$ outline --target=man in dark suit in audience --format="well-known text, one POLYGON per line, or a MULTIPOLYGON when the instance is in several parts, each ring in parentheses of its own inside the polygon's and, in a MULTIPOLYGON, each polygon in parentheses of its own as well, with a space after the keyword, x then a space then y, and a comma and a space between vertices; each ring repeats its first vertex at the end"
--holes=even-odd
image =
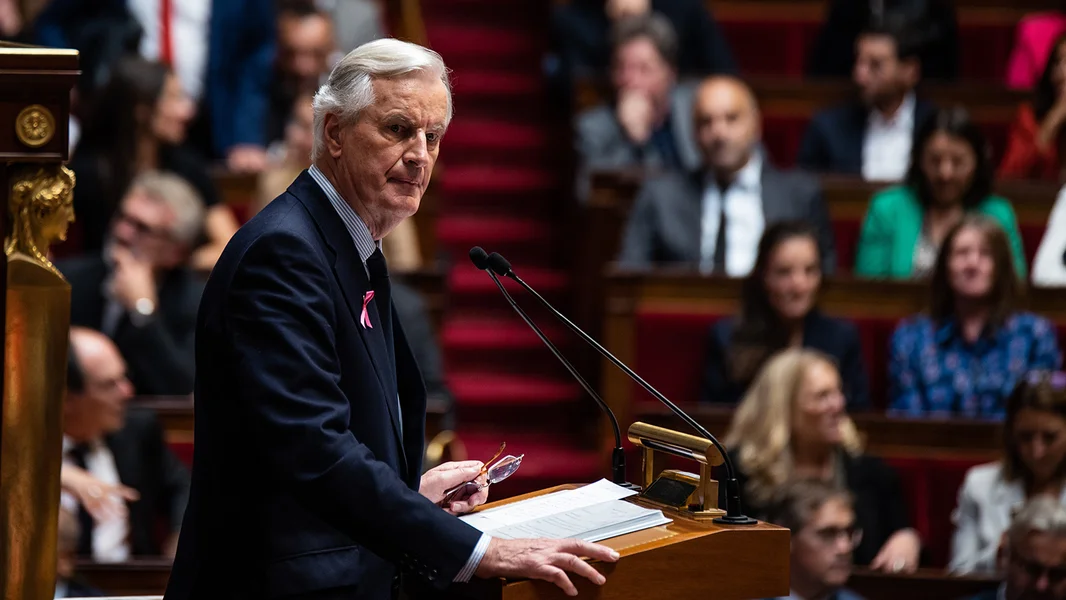
POLYGON ((761 126, 757 102, 750 88, 743 81, 730 77, 712 77, 702 83, 696 94, 694 113, 697 139, 703 155, 703 170, 693 173, 673 172, 646 180, 639 193, 624 233, 619 262, 626 267, 679 264, 698 267, 701 272, 726 274, 732 277, 745 277, 754 264, 759 240, 766 226, 782 220, 801 220, 811 223, 817 229, 824 273, 832 274, 836 260, 832 230, 818 180, 809 174, 774 169, 760 149, 761 126))
POLYGON ((112 342, 100 332, 76 327, 71 330, 68 366, 67 396, 63 408, 64 434, 64 469, 75 468, 86 473, 86 485, 69 487, 64 498, 66 508, 77 513, 81 530, 77 546, 77 554, 105 562, 120 562, 134 556, 173 556, 189 491, 189 472, 166 445, 162 428, 153 411, 146 409, 126 409, 134 390, 125 374, 125 364, 112 342), (156 535, 162 519, 171 534, 163 541, 156 535))
POLYGON ((175 175, 159 172, 146 172, 135 179, 117 212, 103 253, 61 261, 57 265, 72 286, 72 324, 102 331, 113 339, 129 367, 129 377, 140 395, 184 395, 193 390, 193 337, 197 310, 203 285, 186 265, 201 235, 204 217, 204 206, 199 196, 189 184, 175 175))
POLYGON ((166 596, 166 600, 225 599, 378 600, 399 597, 401 572, 415 584, 440 590, 474 576, 544 578, 575 594, 567 570, 601 584, 606 580, 579 556, 614 561, 619 555, 605 547, 573 540, 504 540, 487 536, 455 516, 485 501, 488 490, 467 484, 458 497, 445 502, 448 489, 482 479, 480 462, 445 463, 422 474, 426 402, 425 388, 391 298, 391 283, 379 241, 418 210, 453 110, 446 67, 438 54, 414 44, 384 38, 359 47, 340 60, 315 97, 313 165, 235 234, 220 258, 205 289, 196 331, 196 438, 191 495, 166 596))
POLYGON ((790 595, 776 600, 863 600, 860 596, 844 587, 851 574, 853 563, 852 554, 863 532, 856 527, 856 517, 850 494, 830 483, 819 480, 799 480, 788 485, 781 493, 777 504, 770 516, 770 522, 788 528, 791 534, 790 579, 790 595))
POLYGON ((902 23, 866 28, 856 42, 856 60, 852 76, 860 97, 840 106, 821 111, 814 116, 807 129, 800 147, 798 162, 801 167, 817 172, 861 175, 865 180, 882 181, 900 181, 908 169, 914 131, 935 109, 932 103, 917 97, 914 91, 921 77, 920 42, 902 23))
POLYGON ((584 111, 575 120, 575 149, 578 161, 577 195, 581 201, 587 200, 590 190, 589 174, 592 170, 637 167, 659 170, 692 170, 698 168, 700 160, 693 129, 692 114, 693 90, 691 86, 677 84, 676 66, 678 46, 676 34, 669 22, 662 16, 653 14, 620 21, 614 31, 611 73, 613 101, 584 111))
POLYGON ((998 588, 974 596, 969 600, 1066 600, 1066 508, 1055 498, 1048 496, 1035 496, 1014 516, 1010 527, 1004 536, 1006 567, 1003 584, 998 588))

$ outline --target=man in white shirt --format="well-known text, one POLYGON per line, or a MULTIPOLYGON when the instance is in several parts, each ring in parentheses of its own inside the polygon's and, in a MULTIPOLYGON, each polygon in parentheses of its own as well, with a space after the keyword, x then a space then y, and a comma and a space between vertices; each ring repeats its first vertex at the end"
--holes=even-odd
POLYGON ((812 119, 801 145, 798 161, 802 167, 818 172, 861 175, 867 181, 900 181, 906 175, 910 162, 914 130, 934 109, 933 105, 917 98, 914 91, 920 79, 921 67, 918 57, 923 46, 902 23, 890 22, 866 29, 857 40, 853 79, 858 91, 858 99, 840 106, 820 112, 812 119))
POLYGON ((783 492, 771 518, 774 523, 791 529, 790 595, 777 600, 862 600, 859 596, 843 587, 852 572, 852 552, 861 539, 862 531, 856 527, 856 517, 849 493, 827 482, 815 480, 800 480, 788 486, 783 492))
POLYGON ((63 507, 78 515, 81 531, 77 546, 77 554, 103 562, 123 562, 132 556, 173 555, 178 532, 189 493, 189 472, 167 447, 161 427, 153 413, 144 409, 127 411, 127 403, 133 395, 133 389, 125 373, 125 363, 113 342, 102 333, 76 326, 71 331, 67 397, 63 407, 64 435, 63 507), (161 519, 169 524, 170 536, 164 540, 157 539, 156 532, 161 519), (71 471, 82 476, 71 478, 71 471))
POLYGON ((702 273, 744 277, 754 264, 764 227, 779 221, 799 220, 811 223, 818 232, 823 272, 832 273, 835 266, 834 241, 818 179, 806 173, 776 170, 760 149, 761 127, 757 102, 750 88, 742 80, 725 76, 707 78, 698 88, 694 102, 694 125, 704 167, 696 173, 670 172, 651 178, 642 186, 625 230, 619 261, 625 267, 645 267, 655 265, 682 264, 696 268, 702 273))

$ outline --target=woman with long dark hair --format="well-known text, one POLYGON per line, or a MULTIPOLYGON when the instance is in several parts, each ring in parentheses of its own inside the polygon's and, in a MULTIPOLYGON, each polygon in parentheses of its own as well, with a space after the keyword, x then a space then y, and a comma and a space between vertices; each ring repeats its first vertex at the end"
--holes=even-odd
POLYGON ((987 419, 1003 419, 1006 398, 1028 371, 1036 369, 1058 369, 1062 363, 1055 328, 1047 319, 1018 309, 1025 288, 1014 269, 1007 237, 997 222, 979 215, 970 215, 958 222, 948 233, 938 254, 930 286, 930 303, 928 312, 905 320, 895 329, 890 342, 889 375, 890 412, 909 417, 944 417, 953 416, 987 419))
POLYGON ((817 234, 811 226, 801 222, 780 222, 767 228, 760 241, 755 265, 742 285, 740 317, 720 320, 712 326, 709 337, 702 396, 703 401, 735 404, 770 356, 791 346, 816 349, 834 358, 840 366, 849 408, 864 408, 868 403, 868 388, 857 329, 852 323, 824 316, 816 307, 822 276, 817 234))
POLYGON ((207 244, 194 255, 193 262, 195 267, 208 268, 239 225, 229 208, 218 204, 219 198, 205 162, 195 153, 182 147, 188 126, 195 112, 195 105, 185 94, 177 77, 163 64, 131 56, 119 59, 112 68, 108 81, 92 102, 81 139, 70 164, 79 179, 74 202, 82 253, 95 253, 102 250, 113 213, 136 175, 151 170, 171 171, 185 179, 197 190, 208 209, 205 225, 207 244))
POLYGON ((1036 84, 1031 101, 1021 105, 1015 120, 1011 127, 1006 150, 997 174, 1001 178, 1034 179, 1061 183, 1064 174, 1060 158, 1066 138, 1063 134, 1066 121, 1066 35, 1060 35, 1055 41, 1040 78, 1036 84))
POLYGON ((926 277, 932 270, 938 251, 948 231, 968 213, 982 214, 998 222, 1009 238, 1014 267, 1020 277, 1026 275, 1026 262, 1015 214, 1009 200, 992 193, 993 172, 984 135, 962 107, 938 109, 916 131, 909 170, 904 184, 876 193, 871 200, 857 245, 855 274, 863 277, 901 279, 926 277))

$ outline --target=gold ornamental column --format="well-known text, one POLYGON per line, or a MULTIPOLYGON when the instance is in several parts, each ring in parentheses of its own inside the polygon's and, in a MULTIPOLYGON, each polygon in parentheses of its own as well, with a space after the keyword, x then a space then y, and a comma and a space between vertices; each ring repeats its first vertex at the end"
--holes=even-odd
POLYGON ((70 286, 49 259, 49 246, 66 238, 67 228, 74 218, 72 204, 75 175, 61 164, 67 159, 70 91, 78 74, 78 56, 75 51, 0 44, 0 188, 5 195, 0 221, 4 235, 5 260, 0 261, 0 280, 5 281, 5 294, 0 295, 5 322, 4 351, 0 368, 0 529, 0 600, 48 600, 54 596, 62 440, 62 419, 70 313, 70 286))

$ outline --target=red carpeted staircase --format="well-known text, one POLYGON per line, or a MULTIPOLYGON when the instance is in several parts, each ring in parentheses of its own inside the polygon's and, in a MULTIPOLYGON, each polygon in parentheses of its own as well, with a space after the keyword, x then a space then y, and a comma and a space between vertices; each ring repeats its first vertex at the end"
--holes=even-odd
MULTIPOLYGON (((507 304, 487 275, 471 266, 466 253, 474 244, 505 255, 527 282, 565 310, 569 294, 569 265, 564 264, 567 230, 563 216, 569 197, 568 142, 563 124, 548 109, 540 63, 546 46, 549 3, 542 0, 435 0, 421 3, 430 45, 442 55, 452 72, 455 117, 442 143, 438 181, 438 243, 451 261, 449 280, 450 301, 441 338, 450 388, 456 397, 458 430, 471 458, 486 460, 504 440, 510 453, 527 455, 521 470, 510 480, 494 489, 497 498, 564 482, 588 481, 607 472, 592 442, 599 418, 581 390, 507 304)), ((561 350, 575 356, 574 339, 514 285, 507 286, 561 350)))

